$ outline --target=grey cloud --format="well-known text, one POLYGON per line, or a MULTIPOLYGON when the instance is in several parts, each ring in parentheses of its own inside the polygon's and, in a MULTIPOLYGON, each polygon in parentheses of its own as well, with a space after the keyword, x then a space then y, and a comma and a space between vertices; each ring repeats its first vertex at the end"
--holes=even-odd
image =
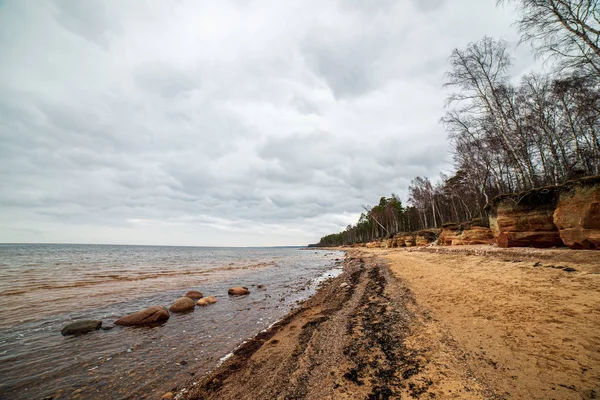
POLYGON ((142 88, 151 92, 154 92, 164 97, 169 98, 184 94, 198 88, 198 82, 190 76, 182 71, 170 65, 158 62, 144 64, 138 67, 134 73, 134 78, 137 84, 142 88))
POLYGON ((355 40, 326 42, 320 37, 314 37, 305 43, 304 52, 308 62, 314 69, 327 83, 336 97, 341 99, 352 96, 360 96, 373 89, 376 84, 376 72, 372 69, 385 44, 383 38, 358 36, 355 40))
MULTIPOLYGON (((38 7, 36 2, 11 2, 0 6, 0 48, 9 53, 0 67, 0 221, 0 241, 29 241, 220 245, 299 244, 316 241, 319 236, 342 229, 361 213, 361 207, 395 191, 406 200, 406 187, 417 174, 434 178, 450 165, 444 130, 436 123, 443 112, 442 73, 455 40, 463 44, 487 34, 509 32, 511 15, 499 18, 492 5, 482 6, 480 0, 462 0, 456 3, 430 1, 414 3, 390 1, 357 2, 309 2, 297 9, 284 2, 267 10, 253 2, 244 2, 243 16, 236 2, 155 1, 152 8, 137 2, 114 3, 94 0, 82 2, 57 1, 55 7, 38 7), (474 7, 487 10, 475 24, 462 10, 474 7), (448 36, 458 26, 460 39, 448 36), (24 35, 21 26, 31 27, 24 35)), ((522 62, 520 69, 533 65, 522 62)))
POLYGON ((443 4, 447 2, 447 0, 411 0, 414 5, 419 9, 425 11, 430 11, 442 6, 443 4))
POLYGON ((66 29, 77 35, 108 50, 111 41, 114 37, 122 32, 122 27, 116 23, 108 12, 108 8, 111 3, 106 4, 102 1, 55 0, 54 0, 57 10, 56 21, 66 29))
POLYGON ((385 13, 390 11, 394 6, 398 4, 398 0, 348 0, 342 2, 342 6, 350 7, 363 13, 371 14, 374 13, 385 13))

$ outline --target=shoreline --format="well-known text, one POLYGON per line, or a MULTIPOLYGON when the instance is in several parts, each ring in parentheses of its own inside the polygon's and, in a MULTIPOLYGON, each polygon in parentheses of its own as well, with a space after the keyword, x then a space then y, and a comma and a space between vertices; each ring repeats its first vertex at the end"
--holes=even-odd
POLYGON ((489 252, 486 246, 472 246, 459 252, 434 250, 326 248, 345 252, 344 273, 321 286, 317 293, 276 323, 236 349, 220 366, 206 375, 189 381, 172 392, 170 398, 186 400, 217 398, 223 399, 246 398, 442 398, 481 399, 530 398, 593 399, 600 390, 600 359, 596 356, 600 343, 594 328, 600 321, 600 267, 590 252, 543 250, 502 250, 489 252), (573 273, 548 264, 534 267, 533 259, 543 264, 568 262, 575 267, 573 273), (512 295, 501 296, 506 287, 494 288, 500 281, 516 291, 512 295), (582 309, 566 311, 564 307, 576 305, 582 309), (581 296, 581 302, 565 300, 581 296))
POLYGON ((442 387, 459 392, 487 393, 489 389, 478 383, 469 380, 469 371, 461 365, 459 352, 452 348, 453 360, 450 366, 443 367, 432 365, 426 357, 437 350, 429 349, 424 337, 434 334, 439 341, 443 341, 442 333, 425 330, 423 323, 428 317, 421 313, 409 288, 392 274, 385 260, 357 250, 347 250, 343 273, 322 286, 316 294, 273 326, 240 347, 214 371, 198 379, 193 380, 173 393, 173 398, 185 400, 217 398, 227 399, 242 398, 390 398, 409 396, 418 399, 435 383, 428 376, 448 376, 442 387))

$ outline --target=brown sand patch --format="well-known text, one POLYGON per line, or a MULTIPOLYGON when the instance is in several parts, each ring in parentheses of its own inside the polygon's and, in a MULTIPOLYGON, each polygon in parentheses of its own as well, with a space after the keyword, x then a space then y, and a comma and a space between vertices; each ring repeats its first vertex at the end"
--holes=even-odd
POLYGON ((499 251, 488 246, 473 246, 459 250, 432 248, 413 251, 399 250, 369 250, 390 260, 391 270, 408 284, 415 295, 418 308, 429 311, 431 315, 465 353, 465 363, 474 378, 485 382, 494 393, 502 398, 535 399, 592 399, 600 396, 600 253, 591 251, 508 249, 499 251))

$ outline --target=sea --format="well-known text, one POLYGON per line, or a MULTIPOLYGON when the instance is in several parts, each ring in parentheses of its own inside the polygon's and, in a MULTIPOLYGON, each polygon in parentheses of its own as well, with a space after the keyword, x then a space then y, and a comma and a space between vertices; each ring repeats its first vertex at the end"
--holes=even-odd
POLYGON ((299 247, 239 248, 60 244, 0 244, 0 399, 156 399, 181 384, 200 377, 214 369, 237 347, 279 320, 315 292, 320 283, 341 273, 342 252, 299 247), (101 319, 104 327, 111 327, 117 318, 154 305, 169 306, 189 290, 197 290, 217 298, 216 304, 182 314, 173 314, 165 324, 151 327, 120 327, 74 336, 61 336, 62 327, 71 322, 88 319, 101 319), (232 286, 247 286, 251 294, 239 297, 228 296, 227 289, 232 286))

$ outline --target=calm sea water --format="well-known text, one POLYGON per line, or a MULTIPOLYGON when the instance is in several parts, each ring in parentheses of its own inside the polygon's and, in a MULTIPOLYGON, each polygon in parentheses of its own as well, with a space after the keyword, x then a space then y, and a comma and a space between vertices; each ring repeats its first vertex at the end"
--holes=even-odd
POLYGON ((223 356, 288 313, 298 302, 313 294, 319 281, 340 273, 338 259, 342 258, 342 252, 293 248, 220 248, 149 246, 0 244, 0 399, 42 399, 48 395, 55 399, 155 399, 178 384, 214 368, 223 356), (103 319, 103 325, 111 325, 118 317, 155 305, 169 306, 191 288, 218 298, 217 304, 185 314, 173 314, 165 324, 157 327, 119 327, 78 336, 61 337, 60 330, 67 323, 82 319, 103 319), (249 287, 252 294, 242 297, 229 297, 226 290, 235 284, 249 287), (266 289, 258 289, 256 285, 265 285, 266 289))

